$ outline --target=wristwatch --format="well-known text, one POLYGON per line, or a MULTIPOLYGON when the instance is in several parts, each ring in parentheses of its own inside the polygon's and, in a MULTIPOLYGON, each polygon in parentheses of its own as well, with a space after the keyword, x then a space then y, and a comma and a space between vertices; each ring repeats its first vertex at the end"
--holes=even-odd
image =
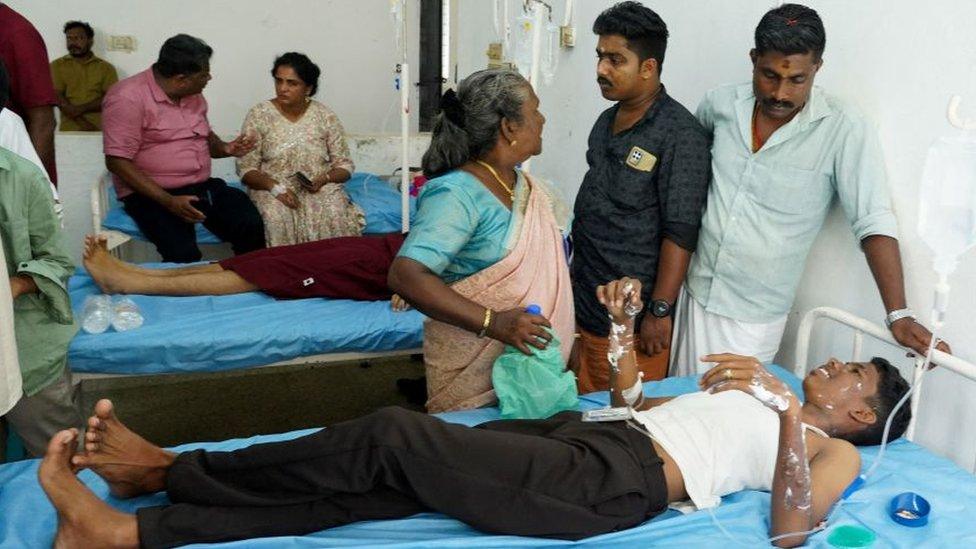
POLYGON ((899 309, 889 312, 885 318, 885 323, 888 329, 890 330, 893 323, 904 318, 910 318, 914 320, 916 319, 914 312, 908 308, 902 308, 904 309, 899 309))
POLYGON ((651 301, 650 313, 657 318, 669 317, 672 311, 672 305, 668 301, 659 299, 651 301))

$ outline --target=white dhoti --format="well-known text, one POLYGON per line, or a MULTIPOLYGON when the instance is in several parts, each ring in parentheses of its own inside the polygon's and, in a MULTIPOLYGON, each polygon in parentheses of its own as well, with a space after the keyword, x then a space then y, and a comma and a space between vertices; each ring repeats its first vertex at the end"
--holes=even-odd
POLYGON ((787 314, 771 322, 757 323, 741 321, 709 312, 690 295, 683 286, 675 310, 675 319, 668 376, 681 376, 696 375, 708 371, 714 364, 701 362, 700 358, 708 354, 729 353, 755 357, 765 364, 771 363, 780 345, 787 321, 787 314))

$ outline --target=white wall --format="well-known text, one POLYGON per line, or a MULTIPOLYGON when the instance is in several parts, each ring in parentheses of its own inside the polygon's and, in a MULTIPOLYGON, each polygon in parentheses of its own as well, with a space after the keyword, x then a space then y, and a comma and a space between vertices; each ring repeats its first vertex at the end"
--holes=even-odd
MULTIPOLYGON (((155 60, 163 41, 174 34, 185 33, 204 39, 214 50, 211 66, 213 78, 204 93, 210 104, 210 121, 219 134, 237 133, 248 109, 262 99, 274 97, 273 83, 269 73, 274 57, 289 50, 306 53, 322 70, 317 98, 331 106, 350 133, 399 133, 399 93, 393 88, 394 66, 400 61, 388 0, 278 0, 274 2, 215 0, 175 0, 163 1, 90 0, 85 2, 13 0, 6 3, 30 20, 44 37, 51 60, 66 54, 62 25, 73 18, 88 22, 96 29, 95 53, 114 64, 122 78, 147 69, 155 60), (107 35, 135 35, 138 48, 132 53, 104 51, 107 35)), ((408 0, 409 60, 416 69, 418 46, 419 0, 408 0)))
MULTIPOLYGON (((969 115, 976 114, 976 46, 967 22, 976 20, 976 2, 953 0, 923 6, 910 0, 808 0, 826 22, 827 44, 824 67, 817 78, 817 84, 859 106, 877 124, 885 153, 894 208, 899 221, 909 303, 926 318, 932 303, 933 276, 929 252, 916 235, 918 183, 926 150, 932 140, 949 130, 944 114, 949 94, 959 93, 969 97, 969 115)), ((648 3, 669 24, 670 40, 662 78, 670 94, 693 112, 706 89, 725 83, 747 81, 750 77, 749 52, 756 23, 774 1, 658 0, 648 3)), ((576 1, 577 43, 575 49, 563 52, 554 84, 538 90, 547 119, 543 156, 533 163, 533 171, 556 182, 571 201, 585 173, 586 139, 594 119, 611 104, 601 97, 595 83, 595 37, 589 30, 598 12, 614 2, 576 1)), ((841 307, 880 323, 884 313, 870 273, 842 215, 834 211, 811 252, 778 362, 792 366, 795 330, 800 316, 814 306, 828 305, 841 307)), ((927 377, 918 440, 971 469, 976 449, 976 429, 963 427, 976 424, 976 382, 959 382, 937 369, 927 377)), ((950 281, 954 289, 944 335, 959 356, 976 362, 976 319, 976 252, 968 254, 950 281)), ((487 42, 493 39, 490 2, 459 0, 457 35, 468 38, 457 45, 460 77, 485 66, 487 42)), ((821 361, 832 354, 844 356, 850 346, 817 338, 811 351, 811 360, 821 361)), ((565 0, 553 2, 556 19, 561 20, 565 0)))

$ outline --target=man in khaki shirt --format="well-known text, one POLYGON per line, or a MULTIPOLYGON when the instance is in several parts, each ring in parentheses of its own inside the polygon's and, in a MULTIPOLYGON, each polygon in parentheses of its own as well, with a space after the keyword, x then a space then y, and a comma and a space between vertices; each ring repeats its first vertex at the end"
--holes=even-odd
POLYGON ((51 67, 54 86, 59 98, 60 119, 59 130, 64 131, 101 131, 101 102, 106 92, 118 79, 116 71, 113 65, 95 56, 91 50, 93 43, 94 31, 89 24, 78 21, 71 21, 65 24, 64 30, 68 54, 52 62, 51 67))

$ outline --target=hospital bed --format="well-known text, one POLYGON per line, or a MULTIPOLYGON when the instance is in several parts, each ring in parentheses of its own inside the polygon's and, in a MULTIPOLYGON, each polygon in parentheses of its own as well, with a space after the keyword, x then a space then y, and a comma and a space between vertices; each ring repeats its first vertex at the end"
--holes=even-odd
MULTIPOLYGON (((146 322, 138 329, 122 332, 109 331, 99 334, 78 333, 69 346, 68 361, 76 377, 181 373, 207 373, 258 366, 329 362, 421 353, 423 315, 416 311, 393 312, 388 301, 371 302, 330 299, 277 300, 258 292, 237 295, 192 297, 130 296, 141 309, 146 322)), ((69 292, 78 318, 86 296, 99 293, 99 289, 82 268, 69 281, 69 292)))
MULTIPOLYGON (((392 313, 389 303, 326 299, 276 300, 259 292, 227 296, 181 297, 131 296, 140 308, 147 322, 134 331, 91 334, 80 331, 69 346, 69 364, 78 378, 145 374, 206 373, 260 366, 363 360, 375 357, 416 354, 421 352, 423 315, 415 311, 392 313)), ((377 175, 356 172, 346 184, 348 194, 366 213, 366 234, 395 233, 401 229, 400 193, 377 175)), ((103 177, 93 192, 92 207, 96 230, 109 237, 110 246, 118 246, 131 239, 144 239, 134 222, 117 202, 109 178, 103 177), (111 206, 103 215, 102 208, 111 206)), ((79 318, 86 297, 100 292, 83 268, 68 283, 74 309, 79 318)), ((197 236, 200 243, 219 244, 219 240, 198 223, 197 236)))
MULTIPOLYGON (((400 231, 402 218, 400 193, 383 178, 369 173, 357 172, 345 183, 345 188, 352 201, 361 207, 366 214, 365 234, 380 234, 400 231)), ((133 240, 146 241, 145 237, 117 199, 110 175, 106 172, 95 182, 90 195, 92 222, 95 233, 106 236, 110 250, 115 250, 124 244, 133 240)), ((197 243, 205 245, 218 245, 222 242, 201 224, 196 224, 197 243)), ((242 183, 235 181, 229 181, 228 185, 243 190, 242 183)), ((410 216, 415 210, 415 200, 410 201, 410 216)))
MULTIPOLYGON (((671 547, 764 546, 769 517, 769 493, 745 490, 725 497, 714 513, 700 512, 684 515, 672 510, 634 528, 573 542, 480 533, 455 520, 436 513, 426 513, 400 520, 360 522, 304 536, 257 539, 220 545, 228 547, 373 547, 406 548, 487 547, 671 547), (724 533, 716 525, 716 521, 724 527, 724 533)), ((811 536, 808 546, 823 547, 828 534, 839 525, 852 524, 869 528, 878 536, 874 547, 976 547, 976 526, 970 520, 972 509, 976 509, 976 476, 908 439, 899 439, 889 445, 884 461, 863 488, 851 495, 825 531, 811 536), (933 509, 928 525, 914 529, 899 525, 888 518, 887 504, 894 495, 907 491, 918 492, 929 500, 933 509)), ((0 465, 0 547, 50 547, 57 519, 36 481, 37 460, 0 465)), ((893 344, 885 330, 852 315, 831 309, 816 309, 804 319, 798 341, 798 370, 806 372, 810 332, 819 319, 830 319, 854 328, 856 352, 860 352, 864 334, 893 344)), ((162 493, 130 500, 115 500, 109 496, 106 484, 89 471, 80 474, 85 483, 114 506, 129 513, 142 506, 166 503, 162 493)), ((290 439, 314 431, 307 430, 282 434, 183 446, 180 450, 203 447, 215 450, 228 450, 261 442, 290 439)), ((688 377, 645 383, 645 393, 650 396, 670 396, 698 390, 695 379, 688 377)), ((443 420, 471 425, 500 418, 496 407, 442 414, 443 420)), ((976 365, 939 353, 940 366, 976 381, 976 365)), ((581 410, 607 405, 608 396, 605 392, 581 396, 581 410)), ((801 396, 800 378, 774 365, 770 369, 801 396)), ((877 447, 861 448, 863 469, 869 467, 877 453, 877 447)))

